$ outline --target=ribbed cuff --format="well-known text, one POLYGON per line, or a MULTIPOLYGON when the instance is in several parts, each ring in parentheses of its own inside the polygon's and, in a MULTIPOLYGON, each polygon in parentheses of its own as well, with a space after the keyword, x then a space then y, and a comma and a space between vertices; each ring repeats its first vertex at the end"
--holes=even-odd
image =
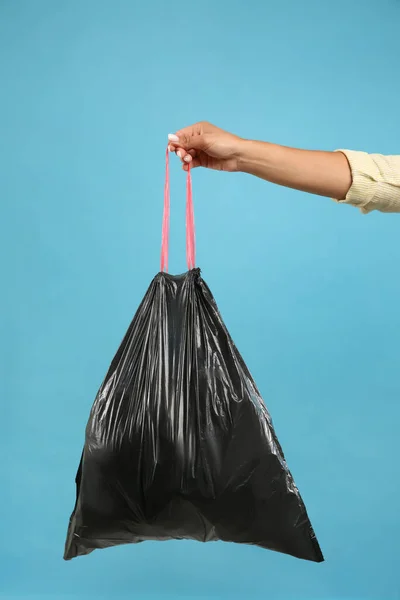
POLYGON ((376 208, 374 201, 374 197, 376 192, 377 182, 379 178, 379 170, 374 160, 368 153, 364 152, 340 149, 335 151, 344 153, 349 163, 352 174, 352 184, 347 194, 345 199, 335 200, 337 202, 351 205, 359 208, 363 214, 367 214, 376 208))

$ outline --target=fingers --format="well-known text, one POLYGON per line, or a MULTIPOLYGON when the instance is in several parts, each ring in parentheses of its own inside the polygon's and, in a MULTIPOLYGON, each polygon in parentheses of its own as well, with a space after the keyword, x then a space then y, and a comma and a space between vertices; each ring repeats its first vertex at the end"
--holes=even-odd
POLYGON ((168 137, 169 142, 168 147, 169 152, 175 152, 178 157, 180 158, 183 163, 190 164, 192 160, 196 155, 196 150, 192 149, 185 150, 181 145, 179 138, 174 134, 169 134, 168 137))
POLYGON ((173 145, 169 144, 168 149, 171 153, 175 153, 181 160, 186 162, 190 162, 193 157, 192 153, 193 151, 186 152, 184 149, 178 146, 173 145))
POLYGON ((177 135, 175 134, 169 134, 168 137, 168 148, 170 152, 175 152, 176 154, 179 150, 183 150, 182 145, 177 135))
POLYGON ((179 137, 175 134, 168 134, 168 139, 169 143, 174 144, 180 143, 179 142, 179 137))
POLYGON ((177 148, 178 150, 179 139, 177 135, 173 134, 168 134, 168 148, 170 152, 176 152, 177 148))
POLYGON ((187 172, 189 168, 195 168, 200 166, 200 162, 197 157, 197 153, 195 149, 190 149, 186 150, 180 146, 180 140, 176 134, 168 134, 168 150, 171 152, 175 152, 177 156, 181 159, 182 165, 183 170, 187 172))
POLYGON ((182 162, 189 164, 192 162, 193 158, 191 154, 180 148, 179 148, 176 153, 176 155, 180 158, 182 162))
POLYGON ((201 166, 200 160, 198 159, 194 159, 189 163, 184 162, 182 166, 183 170, 187 172, 190 169, 196 168, 201 166))
POLYGON ((182 129, 182 131, 175 134, 169 134, 168 139, 170 144, 175 147, 178 147, 186 151, 186 152, 191 149, 200 150, 206 150, 208 145, 210 141, 210 137, 208 134, 198 133, 184 133, 182 129))

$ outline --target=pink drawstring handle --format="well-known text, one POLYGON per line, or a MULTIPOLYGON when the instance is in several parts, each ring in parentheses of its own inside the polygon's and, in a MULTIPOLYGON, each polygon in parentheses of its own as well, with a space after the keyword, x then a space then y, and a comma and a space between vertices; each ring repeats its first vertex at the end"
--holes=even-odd
POLYGON ((164 207, 162 229, 161 263, 161 271, 168 272, 168 264, 169 242, 170 214, 170 193, 169 170, 169 152, 167 148, 166 157, 166 171, 164 191, 164 207))
MULTIPOLYGON (((188 167, 186 185, 186 255, 188 270, 195 269, 195 234, 194 215, 192 189, 192 182, 190 164, 188 167)), ((166 155, 166 173, 164 191, 164 208, 162 230, 161 263, 161 271, 168 272, 169 239, 170 221, 170 185, 169 162, 169 152, 167 148, 166 155)))
POLYGON ((190 270, 195 268, 195 234, 194 213, 192 189, 191 167, 189 163, 188 167, 186 185, 186 256, 188 269, 190 270))

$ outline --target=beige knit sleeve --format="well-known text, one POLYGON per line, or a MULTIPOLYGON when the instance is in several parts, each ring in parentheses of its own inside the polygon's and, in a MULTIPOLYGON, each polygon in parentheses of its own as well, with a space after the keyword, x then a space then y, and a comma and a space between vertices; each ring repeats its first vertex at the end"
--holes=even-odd
POLYGON ((391 156, 376 154, 370 154, 363 152, 347 150, 337 150, 337 152, 342 152, 347 158, 351 168, 353 181, 350 189, 345 199, 337 201, 341 203, 346 203, 360 208, 361 212, 366 213, 376 210, 383 212, 400 212, 400 155, 391 156))

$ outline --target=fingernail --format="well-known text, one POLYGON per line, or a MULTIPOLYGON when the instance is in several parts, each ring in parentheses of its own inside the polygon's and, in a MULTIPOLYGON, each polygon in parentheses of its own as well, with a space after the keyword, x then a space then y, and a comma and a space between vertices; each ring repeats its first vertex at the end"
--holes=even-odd
POLYGON ((184 161, 188 163, 191 162, 192 158, 192 156, 191 155, 187 155, 184 157, 184 161))
POLYGON ((178 136, 177 136, 174 134, 169 134, 168 136, 168 140, 172 142, 178 142, 179 140, 178 136))
POLYGON ((182 154, 180 150, 179 152, 178 150, 177 155, 179 158, 182 158, 182 154))
POLYGON ((173 152, 173 149, 171 145, 168 145, 168 150, 171 152, 173 152))

